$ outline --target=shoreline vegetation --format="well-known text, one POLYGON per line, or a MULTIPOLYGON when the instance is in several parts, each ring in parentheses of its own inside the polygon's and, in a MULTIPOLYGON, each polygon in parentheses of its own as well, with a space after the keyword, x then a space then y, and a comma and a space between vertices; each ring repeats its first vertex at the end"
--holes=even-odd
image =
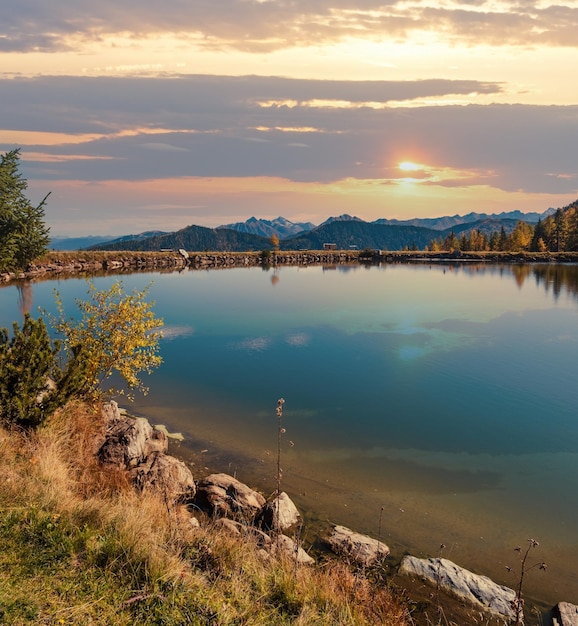
POLYGON ((261 267, 265 270, 274 267, 296 265, 300 266, 317 265, 339 266, 344 265, 421 263, 472 263, 495 264, 555 264, 578 263, 578 252, 463 252, 458 250, 445 252, 421 251, 389 251, 368 249, 364 250, 348 250, 232 252, 196 252, 174 251, 145 252, 125 251, 77 251, 73 252, 53 251, 47 253, 21 270, 0 272, 0 284, 20 280, 49 280, 55 277, 82 275, 112 274, 139 271, 156 271, 169 272, 187 269, 218 269, 240 267, 261 267))
MULTIPOLYGON (((36 431, 8 431, 0 427, 0 450, 3 459, 0 495, 0 570, 4 579, 0 592, 0 622, 13 625, 36 624, 127 624, 300 625, 466 626, 476 624, 503 626, 510 622, 485 612, 443 591, 439 585, 426 584, 420 577, 399 576, 396 557, 365 568, 312 545, 302 545, 316 557, 316 565, 298 565, 290 555, 266 555, 252 532, 232 535, 211 516, 167 498, 161 491, 135 489, 127 470, 99 462, 97 452, 103 441, 106 424, 101 404, 70 401, 36 431)), ((528 603, 526 624, 542 624, 545 616, 528 603)))
POLYGON ((99 463, 96 453, 103 439, 104 421, 100 405, 72 402, 56 412, 44 427, 34 432, 0 430, 0 449, 3 458, 0 494, 0 537, 3 547, 0 557, 3 584, 0 588, 0 624, 205 624, 209 625, 242 624, 334 624, 402 626, 418 623, 411 620, 406 595, 379 580, 379 571, 356 571, 340 560, 327 560, 316 567, 297 567, 290 557, 265 558, 251 533, 235 538, 209 518, 200 516, 201 524, 192 524, 190 511, 153 491, 139 493, 129 481, 129 472, 99 463))

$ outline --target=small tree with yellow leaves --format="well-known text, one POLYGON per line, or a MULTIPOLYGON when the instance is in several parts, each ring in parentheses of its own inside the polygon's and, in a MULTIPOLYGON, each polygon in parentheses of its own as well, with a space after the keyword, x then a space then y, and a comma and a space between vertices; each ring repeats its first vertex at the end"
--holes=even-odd
POLYGON ((159 353, 159 340, 161 336, 162 319, 156 318, 152 310, 154 303, 145 301, 148 290, 134 291, 130 294, 124 293, 122 282, 118 280, 107 290, 97 290, 93 283, 89 282, 88 299, 75 301, 81 313, 81 319, 65 318, 63 304, 57 293, 58 319, 53 321, 56 330, 63 336, 64 345, 70 357, 82 361, 84 381, 82 395, 96 396, 103 391, 110 395, 126 393, 124 389, 112 386, 104 391, 101 386, 117 371, 128 386, 128 398, 132 399, 134 389, 147 395, 148 389, 139 378, 141 372, 150 373, 162 363, 159 353))

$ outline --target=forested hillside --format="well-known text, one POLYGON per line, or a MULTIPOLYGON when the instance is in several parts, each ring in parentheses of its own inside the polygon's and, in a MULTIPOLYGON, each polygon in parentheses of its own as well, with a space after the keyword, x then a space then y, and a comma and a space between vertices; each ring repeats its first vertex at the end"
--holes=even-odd
POLYGON ((479 227, 460 234, 455 228, 445 235, 439 235, 430 242, 428 248, 432 250, 495 251, 567 252, 578 251, 578 199, 568 206, 557 209, 554 213, 539 221, 535 225, 519 220, 509 234, 503 224, 500 230, 496 230, 489 235, 479 227))
POLYGON ((322 249, 324 243, 335 243, 338 249, 347 249, 351 247, 393 250, 401 250, 407 247, 411 248, 422 249, 439 233, 431 229, 409 226, 394 226, 368 223, 361 221, 334 221, 323 225, 303 235, 283 241, 283 249, 297 250, 302 249, 322 249))
POLYGON ((159 236, 145 237, 132 240, 121 239, 101 245, 93 246, 92 249, 105 250, 119 250, 152 251, 167 249, 183 249, 191 251, 201 251, 205 250, 218 251, 250 251, 266 249, 272 247, 269 239, 259 236, 222 228, 213 229, 192 225, 175 232, 159 236))

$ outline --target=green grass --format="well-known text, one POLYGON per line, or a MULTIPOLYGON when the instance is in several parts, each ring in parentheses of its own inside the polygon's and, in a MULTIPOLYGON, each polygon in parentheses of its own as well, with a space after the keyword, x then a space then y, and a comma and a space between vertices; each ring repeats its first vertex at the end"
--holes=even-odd
POLYGON ((167 624, 347 624, 370 623, 354 619, 355 607, 339 606, 339 595, 328 594, 325 584, 306 590, 298 577, 294 577, 291 567, 255 565, 255 554, 244 550, 242 544, 226 539, 219 545, 219 538, 210 534, 190 543, 182 556, 191 568, 180 582, 152 572, 149 559, 139 557, 114 528, 98 529, 85 524, 79 526, 71 519, 31 507, 2 511, 0 518, 0 542, 3 548, 0 558, 0 624, 26 624, 167 624))
POLYGON ((372 585, 368 579, 339 562, 326 566, 296 568, 291 560, 275 559, 260 552, 250 532, 238 539, 218 530, 206 518, 199 529, 190 524, 190 512, 180 505, 169 508, 157 495, 137 495, 122 474, 99 467, 94 454, 94 442, 101 426, 99 411, 83 405, 74 405, 67 408, 40 432, 29 435, 0 430, 0 575, 0 623, 14 626, 38 624, 159 625, 263 626, 278 625, 366 625, 403 626, 410 624, 406 605, 384 585, 372 585))
POLYGON ((187 613, 182 610, 190 599, 185 589, 164 585, 161 580, 154 581, 148 575, 146 561, 136 561, 130 558, 126 547, 114 531, 101 533, 85 524, 79 527, 63 517, 33 508, 21 510, 3 511, 0 524, 0 541, 3 547, 0 562, 2 585, 0 589, 0 624, 60 623, 73 624, 172 624, 185 623, 187 613))

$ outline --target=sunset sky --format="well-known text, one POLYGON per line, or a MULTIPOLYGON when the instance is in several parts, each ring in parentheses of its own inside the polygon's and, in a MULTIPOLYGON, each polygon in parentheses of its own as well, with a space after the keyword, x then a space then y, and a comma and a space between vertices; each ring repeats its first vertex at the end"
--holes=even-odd
POLYGON ((19 147, 30 199, 35 203, 50 191, 45 217, 53 235, 125 234, 154 229, 172 231, 191 224, 213 226, 244 220, 251 216, 318 222, 346 212, 364 219, 428 217, 470 212, 537 211, 564 206, 578 199, 578 0, 164 0, 90 0, 6 0, 0 4, 0 153, 19 147))

